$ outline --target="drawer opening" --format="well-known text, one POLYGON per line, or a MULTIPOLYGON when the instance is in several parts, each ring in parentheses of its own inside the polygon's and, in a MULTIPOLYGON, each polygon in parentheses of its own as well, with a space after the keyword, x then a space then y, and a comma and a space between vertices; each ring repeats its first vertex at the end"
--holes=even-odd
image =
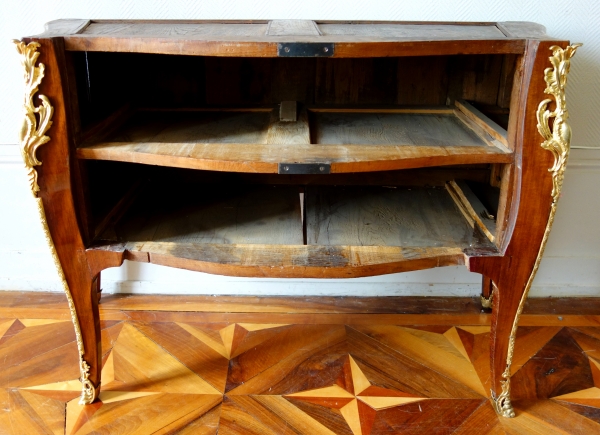
POLYGON ((230 58, 129 53, 69 52, 73 60, 77 87, 76 142, 78 158, 121 161, 209 170, 276 173, 278 163, 332 163, 332 173, 378 171, 440 165, 512 162, 512 146, 507 139, 513 83, 519 57, 515 54, 432 56, 355 59, 318 58, 230 58), (297 122, 280 122, 281 102, 298 102, 297 122))
MULTIPOLYGON (((333 276, 362 276, 406 270, 463 263, 465 254, 471 251, 497 253, 497 248, 481 226, 471 220, 441 179, 435 184, 410 185, 400 176, 393 185, 367 184, 354 175, 354 184, 332 185, 320 184, 327 176, 307 177, 290 176, 287 183, 269 184, 265 177, 214 173, 192 171, 187 179, 180 174, 168 178, 169 172, 157 171, 143 185, 134 184, 123 196, 131 199, 117 201, 118 212, 109 212, 90 249, 121 249, 129 253, 127 258, 228 275, 252 275, 262 267, 276 267, 282 276, 318 277, 320 268, 334 268, 333 276), (202 174, 205 178, 201 180, 194 174, 202 174)), ((388 180, 395 182, 391 173, 388 180)))

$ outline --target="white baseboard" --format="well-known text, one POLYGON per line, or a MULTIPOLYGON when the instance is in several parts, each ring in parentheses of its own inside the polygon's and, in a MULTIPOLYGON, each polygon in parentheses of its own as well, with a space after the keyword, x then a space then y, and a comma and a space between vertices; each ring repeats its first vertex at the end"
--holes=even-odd
MULTIPOLYGON (((196 283, 180 283, 176 285, 165 285, 164 283, 148 281, 102 281, 103 294, 156 294, 217 295, 261 296, 340 296, 355 297, 415 296, 466 297, 479 296, 481 289, 480 284, 465 283, 459 284, 391 283, 387 284, 373 283, 351 284, 321 283, 317 285, 308 283, 258 282, 220 283, 216 285, 199 287, 196 283)), ((566 285, 533 285, 529 297, 600 297, 600 286, 570 286, 566 285)), ((63 292, 62 286, 58 280, 32 280, 0 278, 0 291, 63 292)))
MULTIPOLYGON (((431 296, 462 297, 477 296, 481 290, 481 276, 466 271, 465 267, 449 267, 406 273, 354 279, 288 279, 234 278, 187 271, 147 264, 126 262, 121 268, 112 268, 103 272, 101 282, 104 293, 151 294, 243 295, 276 296, 431 296)), ((600 259, 545 257, 530 293, 530 297, 567 297, 600 296, 600 266, 600 259)), ((63 292, 51 262, 46 263, 44 253, 22 254, 16 261, 39 266, 32 272, 29 266, 13 268, 12 276, 0 276, 0 290, 63 292)), ((0 254, 0 264, 9 258, 0 254)))

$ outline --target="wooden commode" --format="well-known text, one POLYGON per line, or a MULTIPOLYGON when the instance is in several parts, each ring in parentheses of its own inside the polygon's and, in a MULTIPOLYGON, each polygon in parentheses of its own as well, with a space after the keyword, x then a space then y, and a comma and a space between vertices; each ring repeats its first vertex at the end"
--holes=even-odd
POLYGON ((83 405, 96 400, 100 387, 101 362, 98 299, 101 271, 130 260, 230 276, 293 278, 352 278, 455 265, 483 275, 483 304, 493 306, 491 342, 492 399, 498 414, 515 416, 510 400, 510 370, 518 319, 541 258, 554 217, 570 143, 565 87, 571 59, 578 46, 548 37, 541 25, 520 22, 484 23, 339 22, 300 20, 246 21, 117 21, 61 20, 48 23, 44 34, 17 41, 25 73, 25 109, 21 145, 38 209, 71 309, 80 356, 83 405))

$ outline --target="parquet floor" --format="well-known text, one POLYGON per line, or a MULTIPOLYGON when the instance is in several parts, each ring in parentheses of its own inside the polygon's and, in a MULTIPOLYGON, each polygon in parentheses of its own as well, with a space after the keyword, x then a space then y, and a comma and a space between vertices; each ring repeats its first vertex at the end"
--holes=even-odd
POLYGON ((428 434, 600 434, 600 316, 594 314, 596 302, 556 309, 557 303, 532 308, 523 316, 517 342, 513 374, 513 394, 517 417, 512 419, 497 418, 489 402, 489 314, 479 314, 476 301, 467 300, 420 302, 414 299, 248 298, 105 297, 102 306, 103 387, 99 402, 84 408, 77 403, 80 389, 74 335, 63 295, 10 293, 0 293, 0 434, 278 434, 428 434))

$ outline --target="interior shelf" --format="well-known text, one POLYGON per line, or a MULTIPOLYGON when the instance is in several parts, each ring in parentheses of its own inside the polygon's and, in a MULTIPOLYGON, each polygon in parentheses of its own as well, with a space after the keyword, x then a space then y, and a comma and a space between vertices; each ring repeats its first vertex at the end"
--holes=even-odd
POLYGON ((280 120, 278 110, 271 108, 243 109, 212 109, 139 111, 113 132, 89 138, 76 152, 81 159, 106 160, 205 170, 239 172, 278 173, 279 163, 325 163, 331 166, 331 173, 378 171, 445 165, 512 162, 513 155, 507 146, 505 130, 465 102, 458 102, 455 107, 422 107, 386 109, 312 108, 300 110, 296 121, 288 122, 280 120))
POLYGON ((463 263, 465 250, 497 252, 496 247, 477 226, 467 220, 446 189, 442 187, 357 187, 266 185, 237 186, 200 184, 186 185, 184 189, 150 187, 134 201, 127 211, 114 218, 98 236, 92 249, 126 251, 126 258, 206 272, 236 276, 258 275, 288 277, 357 277, 463 263))

